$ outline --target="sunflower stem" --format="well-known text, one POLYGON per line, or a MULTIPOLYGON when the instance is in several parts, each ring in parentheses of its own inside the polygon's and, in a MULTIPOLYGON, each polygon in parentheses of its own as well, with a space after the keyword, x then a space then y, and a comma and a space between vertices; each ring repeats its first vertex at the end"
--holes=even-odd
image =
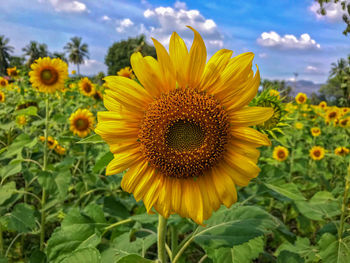
MULTIPOLYGON (((44 135, 45 137, 44 150, 43 169, 41 170, 46 171, 47 167, 48 151, 47 147, 49 123, 49 105, 48 94, 46 94, 45 103, 45 127, 44 135)), ((41 205, 41 224, 40 235, 40 250, 42 251, 44 250, 45 234, 45 223, 46 217, 44 207, 46 200, 46 194, 44 186, 42 190, 41 205)))
POLYGON ((164 263, 168 262, 166 260, 165 239, 166 233, 167 220, 163 216, 159 214, 158 221, 158 258, 160 263, 164 263))
POLYGON ((173 254, 175 254, 177 250, 178 244, 178 233, 177 229, 173 224, 171 227, 170 225, 171 241, 171 250, 173 254))
POLYGON ((347 204, 348 197, 350 186, 350 163, 348 167, 347 176, 344 178, 346 179, 344 193, 342 205, 341 212, 340 225, 338 235, 339 243, 341 242, 343 234, 344 228, 345 217, 347 204))
POLYGON ((83 144, 83 173, 85 176, 86 172, 86 157, 87 153, 86 144, 83 144))

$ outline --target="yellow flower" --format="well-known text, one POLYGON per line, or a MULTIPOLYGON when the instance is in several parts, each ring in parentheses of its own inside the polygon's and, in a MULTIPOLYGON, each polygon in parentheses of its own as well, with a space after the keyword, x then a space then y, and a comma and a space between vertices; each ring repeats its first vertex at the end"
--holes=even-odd
POLYGON ((4 92, 0 91, 0 102, 5 102, 5 96, 4 92))
MULTIPOLYGON (((57 146, 58 142, 58 141, 53 138, 54 137, 48 136, 47 141, 47 142, 49 149, 53 149, 57 146)), ((44 139, 45 141, 45 138, 44 139)))
POLYGON ((16 121, 18 125, 23 126, 27 123, 27 119, 25 115, 19 115, 18 117, 17 115, 16 121))
POLYGON ((276 96, 279 100, 280 98, 280 94, 277 90, 273 89, 269 90, 269 95, 272 96, 276 96))
POLYGON ((321 101, 318 106, 320 107, 318 108, 326 109, 327 107, 327 103, 325 101, 321 101))
POLYGON ((76 73, 75 69, 74 71, 73 69, 71 72, 72 75, 75 75, 76 73))
POLYGON ((99 100, 103 100, 103 96, 101 92, 100 91, 96 91, 94 95, 93 96, 94 99, 99 100))
POLYGON ((349 117, 339 120, 339 125, 340 127, 344 127, 344 128, 349 126, 350 124, 350 117, 349 117))
POLYGON ((7 72, 8 76, 14 78, 18 77, 19 72, 16 67, 11 67, 13 68, 7 68, 7 72))
POLYGON ((295 98, 296 102, 299 104, 303 104, 305 103, 307 99, 307 95, 304 93, 298 93, 296 97, 295 98))
POLYGON ((60 145, 57 145, 55 149, 55 152, 59 154, 60 155, 64 155, 66 151, 66 149, 60 145))
POLYGON ((40 92, 51 93, 55 92, 56 90, 60 90, 64 88, 64 82, 68 77, 68 68, 67 63, 63 62, 61 59, 57 58, 52 59, 48 57, 40 58, 35 61, 31 66, 32 71, 28 73, 30 77, 30 81, 33 87, 37 88, 40 92))
POLYGON ((325 149, 323 147, 319 146, 315 146, 311 148, 309 154, 310 152, 310 157, 314 160, 320 160, 324 158, 325 153, 325 149))
POLYGON ((337 147, 334 152, 335 152, 336 155, 341 156, 347 156, 345 155, 349 154, 350 150, 348 148, 344 147, 337 147))
POLYGON ((256 148, 262 145, 270 145, 268 137, 249 127, 264 122, 272 116, 273 110, 269 108, 247 106, 257 93, 260 82, 260 75, 258 70, 253 74, 252 67, 253 53, 244 53, 232 58, 232 51, 224 49, 219 51, 207 62, 205 45, 199 33, 191 27, 195 36, 189 53, 183 40, 174 32, 171 37, 169 46, 170 56, 160 43, 154 39, 158 60, 151 57, 144 57, 138 52, 131 55, 131 64, 137 78, 143 86, 137 82, 121 76, 110 76, 105 78, 109 89, 105 91, 104 102, 108 111, 98 113, 98 124, 95 130, 109 145, 114 158, 107 167, 106 175, 118 174, 128 169, 123 177, 121 185, 124 190, 134 194, 135 200, 143 200, 148 213, 153 208, 164 217, 176 213, 183 217, 188 217, 200 224, 223 204, 228 207, 237 201, 236 185, 245 187, 252 178, 256 177, 260 170, 256 164, 260 153, 256 148))
POLYGON ((8 84, 8 80, 2 77, 0 77, 0 87, 3 88, 7 87, 8 84))
POLYGON ((295 124, 295 128, 299 130, 303 129, 304 125, 300 122, 296 122, 295 124))
POLYGON ((282 146, 278 146, 274 148, 273 153, 273 158, 276 160, 281 162, 286 160, 289 154, 289 153, 288 149, 282 146))
POLYGON ((75 134, 82 138, 87 136, 91 131, 93 129, 94 121, 94 117, 92 113, 89 110, 85 109, 78 109, 76 112, 72 113, 69 119, 70 121, 70 130, 75 134))
POLYGON ((326 122, 329 123, 335 121, 340 117, 338 108, 334 107, 331 108, 329 108, 326 113, 325 118, 326 122))
POLYGON ((135 79, 135 75, 134 75, 132 70, 131 68, 127 66, 128 67, 125 67, 119 70, 117 73, 118 76, 122 76, 130 79, 135 79))
POLYGON ((43 142, 45 141, 45 137, 43 136, 39 136, 40 141, 43 142))
POLYGON ((321 133, 321 132, 320 128, 316 127, 312 127, 314 128, 311 128, 311 132, 312 136, 316 137, 320 135, 321 133))
POLYGON ((82 79, 81 79, 78 84, 81 91, 84 95, 89 96, 93 96, 95 93, 95 85, 86 77, 82 79))

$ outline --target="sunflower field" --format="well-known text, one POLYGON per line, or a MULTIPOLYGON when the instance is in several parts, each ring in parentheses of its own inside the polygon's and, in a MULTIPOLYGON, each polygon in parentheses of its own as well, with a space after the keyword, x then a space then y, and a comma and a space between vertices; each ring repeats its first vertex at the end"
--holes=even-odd
POLYGON ((0 77, 0 262, 61 263, 145 263, 150 262, 195 263, 239 263, 262 262, 297 263, 301 262, 350 263, 350 208, 348 195, 350 190, 350 108, 329 106, 325 101, 313 106, 305 94, 300 93, 289 103, 281 91, 270 88, 259 89, 260 79, 258 70, 252 71, 253 53, 247 53, 231 58, 232 52, 225 50, 218 51, 207 63, 204 42, 194 29, 194 44, 189 52, 176 33, 171 36, 170 54, 155 40, 158 60, 136 53, 131 56, 131 68, 125 68, 97 83, 74 72, 69 75, 67 64, 58 58, 40 58, 33 63, 28 72, 9 67, 7 76, 0 77))

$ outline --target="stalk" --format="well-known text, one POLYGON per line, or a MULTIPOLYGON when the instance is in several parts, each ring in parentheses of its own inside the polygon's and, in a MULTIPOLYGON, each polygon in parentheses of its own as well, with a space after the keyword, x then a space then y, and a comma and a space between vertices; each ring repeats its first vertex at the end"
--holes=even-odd
POLYGON ((350 187, 350 165, 349 163, 348 169, 345 185, 343 200, 342 205, 341 212, 340 225, 338 235, 339 242, 341 242, 344 229, 344 225, 346 212, 346 208, 347 204, 349 191, 350 187))
POLYGON ((159 213, 158 228, 158 258, 160 262, 161 263, 166 263, 166 258, 165 241, 166 231, 167 219, 166 219, 161 215, 159 213))
POLYGON ((2 230, 2 226, 0 222, 0 254, 2 257, 4 250, 3 239, 2 230))

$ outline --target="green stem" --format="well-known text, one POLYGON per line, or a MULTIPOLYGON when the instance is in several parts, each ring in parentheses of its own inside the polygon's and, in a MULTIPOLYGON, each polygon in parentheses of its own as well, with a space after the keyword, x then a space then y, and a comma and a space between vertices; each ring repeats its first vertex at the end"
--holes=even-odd
POLYGON ((343 236, 345 218, 346 210, 347 203, 350 186, 350 165, 349 163, 348 170, 348 174, 346 178, 344 193, 343 199, 341 212, 340 225, 338 235, 339 243, 342 239, 342 234, 343 236))
POLYGON ((165 240, 166 232, 167 219, 166 219, 161 215, 159 213, 158 222, 158 258, 160 262, 161 263, 165 263, 167 262, 166 259, 165 240))
POLYGON ((83 173, 85 176, 86 172, 86 159, 87 155, 86 157, 87 153, 86 148, 86 144, 83 144, 83 173))
POLYGON ((199 229, 198 226, 195 231, 189 236, 187 240, 184 240, 184 242, 180 244, 179 249, 175 256, 173 259, 172 263, 176 263, 180 258, 182 254, 188 246, 189 246, 196 236, 197 233, 199 229))
POLYGON ((103 236, 111 229, 117 226, 124 224, 129 223, 133 221, 130 217, 129 219, 126 219, 115 223, 105 228, 103 234, 102 232, 102 236, 103 236))
POLYGON ((2 256, 3 255, 4 247, 3 242, 2 227, 1 222, 0 224, 0 255, 2 256))
POLYGON ((173 254, 175 254, 177 250, 178 244, 178 233, 177 229, 173 224, 171 227, 170 225, 171 239, 171 250, 173 254))

